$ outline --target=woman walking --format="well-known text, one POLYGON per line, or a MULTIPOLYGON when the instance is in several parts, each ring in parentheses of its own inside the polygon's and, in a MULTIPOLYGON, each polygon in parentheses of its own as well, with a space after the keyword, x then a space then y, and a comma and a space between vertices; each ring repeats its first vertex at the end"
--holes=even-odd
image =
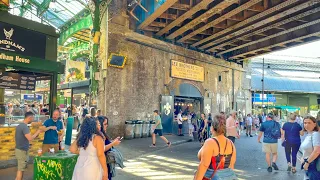
POLYGON ((296 173, 296 168, 297 154, 299 150, 301 144, 301 140, 300 136, 303 136, 304 133, 301 126, 296 122, 295 123, 296 115, 292 113, 291 112, 289 122, 287 122, 283 125, 282 130, 281 129, 282 134, 281 138, 283 143, 281 144, 284 146, 288 165, 287 171, 292 171, 292 173, 296 173))
POLYGON ((208 137, 207 130, 207 118, 206 120, 205 115, 203 112, 201 115, 200 121, 199 125, 200 124, 198 132, 198 136, 199 142, 201 143, 201 147, 202 146, 208 137))
POLYGON ((194 180, 204 180, 202 179, 219 180, 227 179, 230 180, 236 180, 237 178, 233 171, 236 159, 236 149, 232 141, 225 137, 226 125, 221 121, 219 116, 215 116, 215 121, 213 121, 210 129, 212 133, 213 138, 208 139, 198 153, 198 157, 200 161, 197 171, 195 175, 194 180))
POLYGON ((307 135, 301 145, 301 149, 303 153, 303 155, 301 159, 302 167, 306 172, 304 180, 319 180, 320 174, 320 173, 317 169, 317 165, 316 165, 319 158, 320 150, 320 138, 319 127, 317 123, 315 118, 311 116, 306 116, 303 121, 304 125, 304 130, 307 131, 307 135))
POLYGON ((83 122, 79 133, 76 140, 72 144, 70 148, 71 153, 79 154, 74 170, 72 180, 108 180, 108 171, 106 163, 106 158, 104 152, 104 138, 98 130, 101 126, 99 121, 89 117, 87 117, 83 122))

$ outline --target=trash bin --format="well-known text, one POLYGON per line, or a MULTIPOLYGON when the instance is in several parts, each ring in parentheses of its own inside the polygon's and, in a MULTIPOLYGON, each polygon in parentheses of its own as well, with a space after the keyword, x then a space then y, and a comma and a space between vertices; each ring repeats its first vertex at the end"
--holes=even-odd
POLYGON ((136 121, 131 121, 127 120, 129 121, 125 121, 125 137, 123 138, 128 139, 132 139, 134 138, 135 122, 136 121))
POLYGON ((144 121, 142 127, 142 137, 144 138, 148 137, 148 136, 150 132, 149 127, 150 129, 150 122, 146 121, 144 121))
POLYGON ((155 123, 156 122, 152 120, 150 121, 149 132, 150 132, 149 137, 153 134, 154 130, 153 131, 152 127, 155 123))
POLYGON ((135 127, 134 134, 134 138, 141 138, 142 136, 142 131, 143 121, 135 121, 135 127))
POLYGON ((72 179, 73 171, 77 161, 78 157, 78 155, 65 151, 59 151, 55 154, 45 153, 41 156, 36 156, 34 160, 34 175, 33 180, 53 179, 56 180, 70 180, 72 179))

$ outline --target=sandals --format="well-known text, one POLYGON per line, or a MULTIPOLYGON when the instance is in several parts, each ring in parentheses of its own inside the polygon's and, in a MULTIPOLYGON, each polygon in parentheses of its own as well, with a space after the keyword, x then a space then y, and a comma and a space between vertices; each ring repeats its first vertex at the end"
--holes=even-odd
POLYGON ((288 172, 292 171, 292 167, 290 166, 288 166, 287 170, 288 172))
POLYGON ((297 172, 295 167, 292 168, 292 173, 296 174, 295 173, 297 172))

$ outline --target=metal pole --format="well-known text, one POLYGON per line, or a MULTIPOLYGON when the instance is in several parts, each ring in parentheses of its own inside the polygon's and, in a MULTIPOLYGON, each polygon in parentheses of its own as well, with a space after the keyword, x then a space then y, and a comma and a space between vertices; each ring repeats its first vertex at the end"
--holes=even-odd
POLYGON ((232 69, 232 110, 236 110, 234 109, 235 105, 235 88, 234 85, 235 87, 234 82, 235 84, 234 79, 234 69, 232 69))
POLYGON ((49 103, 50 101, 49 110, 50 116, 52 117, 53 112, 56 108, 57 94, 57 73, 53 73, 51 77, 50 86, 50 98, 49 103))
POLYGON ((264 59, 263 57, 263 61, 262 74, 262 78, 261 83, 262 81, 262 109, 264 113, 263 105, 264 107, 264 59))

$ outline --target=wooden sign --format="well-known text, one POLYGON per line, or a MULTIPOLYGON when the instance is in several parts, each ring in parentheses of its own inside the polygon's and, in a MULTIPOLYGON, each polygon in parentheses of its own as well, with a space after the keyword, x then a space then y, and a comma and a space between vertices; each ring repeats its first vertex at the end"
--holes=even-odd
POLYGON ((204 82, 204 67, 199 66, 191 64, 183 63, 178 61, 172 60, 171 63, 171 77, 172 77, 191 80, 196 81, 204 82))

